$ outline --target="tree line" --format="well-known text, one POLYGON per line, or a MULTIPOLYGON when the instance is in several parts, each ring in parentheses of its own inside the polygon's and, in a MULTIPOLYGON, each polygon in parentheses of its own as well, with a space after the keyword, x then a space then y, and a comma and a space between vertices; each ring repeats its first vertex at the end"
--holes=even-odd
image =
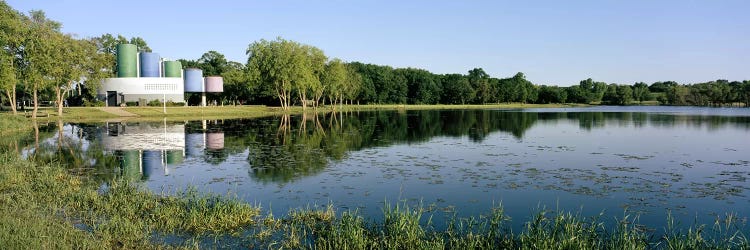
POLYGON ((228 61, 217 51, 209 51, 196 61, 183 60, 183 65, 200 68, 212 74, 224 76, 226 92, 217 97, 226 103, 278 105, 285 108, 295 105, 316 107, 321 104, 445 104, 530 103, 544 104, 555 103, 573 103, 619 105, 641 104, 647 101, 656 102, 665 105, 723 106, 736 105, 750 106, 750 81, 733 81, 721 80, 692 84, 682 84, 672 81, 650 83, 638 82, 631 85, 600 82, 589 78, 569 87, 533 84, 522 72, 506 78, 493 78, 481 68, 475 68, 464 74, 436 74, 423 69, 409 68, 396 68, 359 62, 344 62, 336 58, 328 59, 320 49, 293 41, 278 38, 274 40, 262 40, 251 43, 247 50, 248 60, 246 64, 228 61))
MULTIPOLYGON (((589 78, 569 87, 533 84, 520 72, 508 78, 492 77, 481 68, 470 69, 466 74, 436 74, 423 69, 409 68, 396 68, 359 62, 345 62, 336 58, 329 58, 320 48, 281 38, 270 40, 263 39, 250 43, 246 51, 248 58, 245 63, 229 61, 220 52, 208 51, 197 59, 180 59, 184 67, 201 68, 205 75, 224 76, 225 92, 210 95, 223 104, 257 104, 279 106, 287 110, 290 106, 315 107, 322 105, 363 104, 478 104, 515 102, 520 103, 571 103, 625 105, 650 101, 666 105, 688 105, 707 106, 750 105, 750 81, 734 81, 720 80, 691 84, 682 84, 672 81, 657 82, 650 84, 639 82, 631 85, 600 82, 589 78)), ((76 106, 89 106, 104 105, 95 97, 102 78, 113 77, 116 70, 116 44, 133 43, 142 51, 152 51, 143 38, 108 34, 91 38, 81 38, 61 32, 62 24, 47 18, 43 11, 31 11, 27 14, 20 13, 0 0, 0 88, 3 92, 2 99, 15 113, 19 97, 33 104, 32 116, 36 117, 40 100, 54 100, 59 116, 65 103, 76 106)), ((195 103, 200 97, 187 95, 188 103, 195 103)))

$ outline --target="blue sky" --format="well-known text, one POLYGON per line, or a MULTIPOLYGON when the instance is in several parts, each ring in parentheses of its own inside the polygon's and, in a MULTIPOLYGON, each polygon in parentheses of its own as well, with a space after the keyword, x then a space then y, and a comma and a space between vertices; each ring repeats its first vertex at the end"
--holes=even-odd
POLYGON ((69 0, 7 0, 9 5, 23 12, 36 9, 44 10, 49 18, 62 22, 64 32, 90 37, 108 33, 143 37, 152 49, 163 57, 174 59, 196 59, 209 50, 217 50, 231 60, 245 63, 247 44, 260 39, 273 39, 278 36, 321 48, 330 57, 398 67, 422 68, 437 73, 465 73, 472 68, 481 67, 493 77, 509 77, 518 72, 524 72, 528 79, 537 84, 568 86, 587 78, 610 83, 631 84, 637 81, 651 82, 672 80, 687 84, 718 79, 747 80, 750 76, 750 0, 690 1, 438 1, 247 1, 221 0, 201 1, 143 0, 97 1, 69 0))

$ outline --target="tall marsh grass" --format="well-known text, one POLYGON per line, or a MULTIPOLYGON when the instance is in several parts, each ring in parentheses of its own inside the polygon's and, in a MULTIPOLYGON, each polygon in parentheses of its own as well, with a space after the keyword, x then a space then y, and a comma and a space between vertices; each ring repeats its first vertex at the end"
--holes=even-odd
POLYGON ((502 206, 494 207, 488 214, 466 218, 453 217, 442 229, 434 229, 429 215, 421 205, 411 206, 400 203, 384 203, 382 218, 366 218, 353 211, 336 211, 332 205, 294 209, 280 218, 262 214, 260 207, 221 196, 201 194, 193 190, 171 194, 154 194, 131 183, 113 180, 105 189, 80 177, 67 173, 63 167, 24 160, 14 153, 0 153, 0 245, 4 249, 43 249, 180 248, 215 247, 289 249, 750 249, 750 243, 747 237, 746 215, 734 214, 718 217, 713 225, 681 225, 668 214, 664 236, 645 230, 638 225, 638 217, 626 213, 620 218, 585 217, 575 213, 542 209, 535 213, 517 233, 510 228, 511 219, 505 214, 502 206), (169 237, 180 240, 169 242, 169 237))

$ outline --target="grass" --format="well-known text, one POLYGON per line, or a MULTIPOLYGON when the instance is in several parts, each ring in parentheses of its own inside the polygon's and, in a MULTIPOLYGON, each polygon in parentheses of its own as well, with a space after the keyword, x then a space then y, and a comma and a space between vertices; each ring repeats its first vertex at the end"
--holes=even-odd
MULTIPOLYGON (((581 107, 590 106, 581 104, 537 104, 508 103, 504 104, 466 105, 407 105, 387 104, 365 105, 322 106, 316 110, 312 108, 305 110, 297 106, 285 111, 278 107, 256 106, 221 106, 199 107, 195 106, 183 107, 166 107, 166 114, 163 107, 124 107, 123 110, 138 115, 134 117, 121 117, 101 110, 95 107, 64 107, 62 117, 57 115, 57 110, 53 107, 41 107, 39 111, 50 115, 46 117, 38 117, 38 121, 49 121, 61 119, 65 121, 82 122, 89 122, 102 121, 110 119, 124 119, 140 121, 157 120, 183 120, 253 118, 284 114, 300 114, 304 112, 329 112, 333 110, 357 111, 376 110, 436 110, 459 109, 505 109, 538 108, 581 107)), ((9 112, 0 114, 10 116, 9 112)), ((4 124, 0 123, 0 128, 4 128, 4 124)))
POLYGON ((668 216, 668 233, 662 237, 653 235, 637 226, 638 220, 626 214, 610 228, 597 217, 590 218, 562 211, 540 210, 528 221, 520 232, 513 232, 501 206, 495 208, 488 214, 476 217, 452 219, 444 230, 436 230, 432 226, 422 207, 384 203, 382 219, 365 218, 352 211, 336 212, 332 205, 294 209, 281 218, 262 214, 262 208, 221 196, 200 194, 193 190, 177 193, 155 194, 131 183, 114 180, 105 188, 69 173, 62 167, 52 164, 42 164, 22 159, 15 153, 0 153, 0 243, 5 249, 78 248, 85 249, 116 248, 193 248, 202 246, 225 247, 249 247, 303 249, 750 249, 748 238, 740 230, 738 217, 731 215, 718 219, 714 225, 680 227, 668 216), (166 240, 170 235, 180 239, 173 242, 166 240))
MULTIPOLYGON (((187 107, 167 107, 165 115, 163 107, 129 107, 122 109, 128 112, 138 115, 138 119, 159 118, 169 118, 183 119, 187 118, 198 119, 219 119, 242 118, 255 118, 286 113, 279 108, 260 106, 219 106, 205 107, 189 106, 187 107)), ((298 111, 296 108, 288 112, 293 113, 302 112, 300 107, 298 111)))
POLYGON ((216 196, 200 195, 193 191, 168 195, 158 195, 144 190, 130 183, 114 181, 106 190, 100 190, 97 186, 66 172, 62 167, 48 164, 38 164, 22 159, 17 154, 5 153, 0 156, 0 223, 0 245, 7 249, 46 248, 157 248, 153 234, 167 234, 201 236, 237 234, 254 224, 260 212, 259 208, 236 200, 216 196))
POLYGON ((26 131, 32 128, 32 124, 22 114, 14 115, 11 113, 0 113, 0 135, 6 135, 17 134, 22 131, 26 131))

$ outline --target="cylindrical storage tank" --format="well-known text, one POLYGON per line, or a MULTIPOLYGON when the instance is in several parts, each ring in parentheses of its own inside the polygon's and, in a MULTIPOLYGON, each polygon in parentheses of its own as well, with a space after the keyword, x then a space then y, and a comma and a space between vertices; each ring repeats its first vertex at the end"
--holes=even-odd
POLYGON ((182 163, 184 159, 183 152, 182 150, 171 150, 166 152, 166 161, 168 165, 178 164, 182 163))
POLYGON ((118 44, 116 48, 117 52, 117 77, 137 77, 137 49, 136 45, 130 44, 118 44))
POLYGON ((140 77, 160 77, 159 61, 160 59, 159 54, 155 53, 147 52, 139 52, 140 62, 140 77))
POLYGON ((216 132, 212 133, 207 133, 206 136, 206 145, 208 149, 215 149, 213 150, 219 149, 223 149, 224 147, 224 133, 222 132, 216 132))
POLYGON ((205 77, 205 92, 218 93, 223 92, 223 78, 219 76, 208 76, 210 77, 205 77))
POLYGON ((164 64, 164 77, 182 77, 182 66, 180 62, 178 61, 165 61, 164 64))
POLYGON ((195 68, 188 68, 184 70, 184 91, 187 92, 200 93, 204 92, 204 88, 202 70, 195 68))
POLYGON ((162 165, 163 159, 162 152, 157 150, 148 150, 143 152, 143 179, 147 179, 151 176, 157 173, 162 169, 162 165))
POLYGON ((201 156, 205 147, 204 134, 202 133, 191 133, 185 135, 185 154, 188 158, 201 156))

